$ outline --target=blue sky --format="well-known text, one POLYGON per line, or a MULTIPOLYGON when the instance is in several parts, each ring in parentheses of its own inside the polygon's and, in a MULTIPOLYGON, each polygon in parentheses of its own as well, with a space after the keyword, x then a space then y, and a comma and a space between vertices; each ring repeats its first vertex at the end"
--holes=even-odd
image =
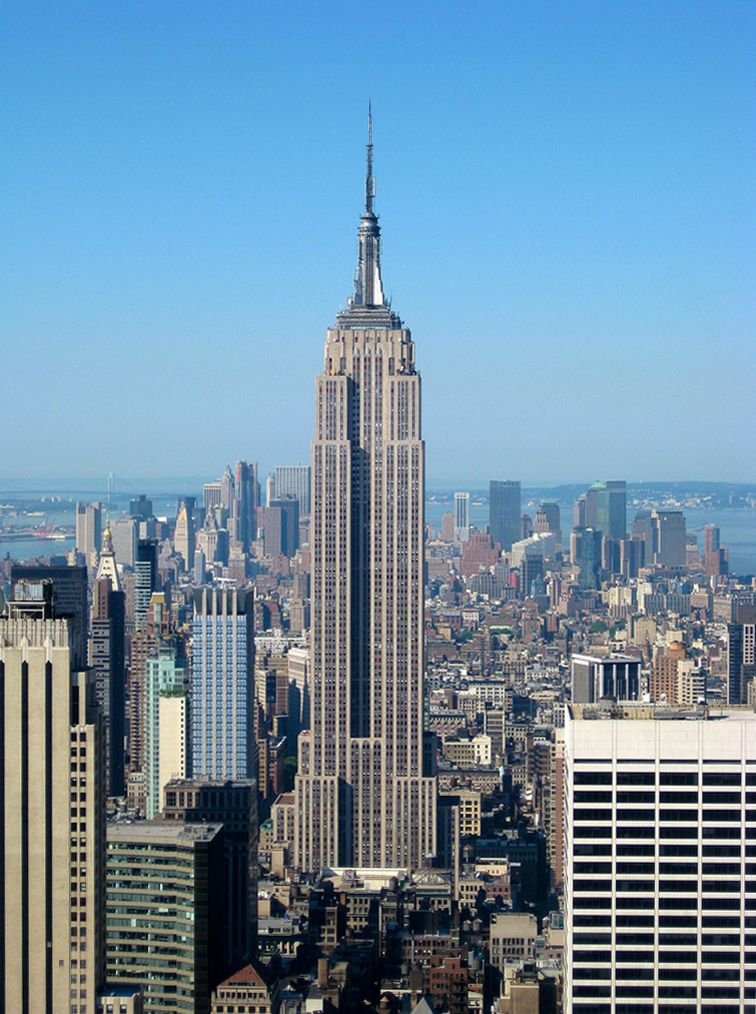
POLYGON ((307 460, 313 423, 313 377, 321 365, 325 330, 351 291, 363 180, 366 107, 372 97, 385 285, 414 336, 424 385, 424 425, 430 477, 469 481, 505 476, 534 482, 597 478, 753 480, 756 289, 755 88, 756 5, 747 2, 391 3, 181 2, 41 3, 6 0, 0 6, 0 72, 4 137, 0 173, 1 477, 214 475, 239 456, 272 465, 307 460))

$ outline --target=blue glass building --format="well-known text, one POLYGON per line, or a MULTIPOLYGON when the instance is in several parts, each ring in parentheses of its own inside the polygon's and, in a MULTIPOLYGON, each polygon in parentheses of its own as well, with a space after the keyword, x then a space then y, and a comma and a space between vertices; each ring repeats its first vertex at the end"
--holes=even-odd
POLYGON ((253 593, 249 590, 206 588, 194 592, 194 608, 192 662, 192 762, 194 776, 218 779, 247 779, 255 776, 255 749, 253 729, 254 687, 253 593))

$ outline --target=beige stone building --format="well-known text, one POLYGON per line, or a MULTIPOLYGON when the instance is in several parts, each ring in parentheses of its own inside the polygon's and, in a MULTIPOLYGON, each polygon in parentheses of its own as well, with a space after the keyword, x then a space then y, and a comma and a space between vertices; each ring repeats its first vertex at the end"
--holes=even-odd
POLYGON ((104 892, 105 746, 99 710, 94 703, 94 682, 85 672, 72 673, 68 620, 49 618, 49 605, 41 597, 38 603, 10 604, 8 617, 0 620, 0 841, 2 937, 0 944, 0 989, 6 1012, 63 1012, 89 1014, 94 1011, 104 969, 104 892))
POLYGON ((358 267, 353 296, 327 333, 323 369, 316 381, 316 423, 312 451, 312 513, 310 537, 312 560, 312 704, 310 729, 299 736, 299 769, 295 789, 295 864, 303 870, 337 867, 418 868, 436 849, 436 782, 423 748, 424 602, 424 445, 421 435, 421 391, 412 336, 383 294, 380 265, 380 230, 373 206, 372 141, 368 143, 366 199, 358 234, 358 267))
POLYGON ((508 913, 500 912, 492 914, 490 928, 490 955, 492 964, 502 972, 507 962, 524 960, 533 958, 537 933, 537 919, 530 913, 508 913))

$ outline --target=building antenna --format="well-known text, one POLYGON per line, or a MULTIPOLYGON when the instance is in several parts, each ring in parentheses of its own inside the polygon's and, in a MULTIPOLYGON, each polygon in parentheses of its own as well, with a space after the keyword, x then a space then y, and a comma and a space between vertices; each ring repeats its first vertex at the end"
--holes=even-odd
POLYGON ((366 176, 365 201, 365 209, 367 214, 374 214, 375 182, 373 174, 373 137, 372 114, 372 106, 371 101, 369 99, 368 117, 367 169, 366 176))

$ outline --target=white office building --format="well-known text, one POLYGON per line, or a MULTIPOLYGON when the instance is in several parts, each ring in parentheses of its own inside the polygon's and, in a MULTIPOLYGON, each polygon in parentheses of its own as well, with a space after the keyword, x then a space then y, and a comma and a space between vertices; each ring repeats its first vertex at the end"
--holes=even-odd
POLYGON ((564 1009, 567 1014, 725 1014, 756 1010, 756 713, 743 707, 712 711, 633 704, 571 705, 565 711, 565 978, 564 1009))

